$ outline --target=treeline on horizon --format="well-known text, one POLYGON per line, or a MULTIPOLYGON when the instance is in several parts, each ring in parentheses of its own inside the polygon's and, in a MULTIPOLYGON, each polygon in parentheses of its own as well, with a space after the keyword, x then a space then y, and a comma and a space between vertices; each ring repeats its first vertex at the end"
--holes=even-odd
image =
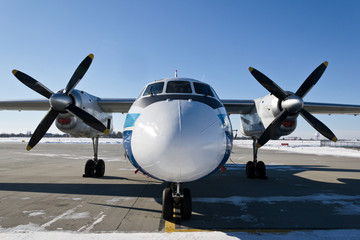
MULTIPOLYGON (((0 138, 19 137, 31 137, 32 135, 31 131, 26 133, 17 133, 19 134, 11 133, 0 133, 0 138)), ((46 133, 44 137, 55 138, 63 137, 64 138, 73 137, 69 134, 51 133, 46 133)), ((123 138, 123 133, 119 131, 117 132, 114 131, 110 133, 110 134, 102 136, 102 138, 123 138)), ((304 139, 300 137, 284 137, 280 139, 285 141, 288 140, 311 140, 309 141, 316 140, 320 140, 318 139, 312 139, 314 138, 306 139, 307 138, 304 139)), ((239 140, 251 140, 251 137, 238 135, 236 134, 234 137, 234 139, 239 140)))
MULTIPOLYGON (((31 131, 26 133, 17 133, 19 134, 11 133, 0 133, 0 137, 4 138, 13 137, 31 137, 32 135, 31 131)), ((50 133, 47 133, 43 136, 52 138, 52 137, 56 138, 63 137, 65 138, 70 137, 72 136, 69 134, 50 133)), ((112 132, 107 135, 101 137, 106 138, 122 138, 123 136, 122 132, 118 131, 119 132, 112 132)))

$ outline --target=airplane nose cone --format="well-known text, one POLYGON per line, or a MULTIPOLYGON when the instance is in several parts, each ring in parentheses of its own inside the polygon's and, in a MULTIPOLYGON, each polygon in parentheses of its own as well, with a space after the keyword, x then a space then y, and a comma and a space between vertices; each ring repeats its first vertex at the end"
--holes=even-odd
POLYGON ((226 135, 222 124, 214 109, 202 103, 189 100, 169 100, 165 102, 158 102, 147 106, 137 120, 132 135, 131 145, 134 157, 139 165, 147 172, 153 176, 162 180, 173 182, 182 182, 193 181, 205 176, 214 170, 220 163, 224 156, 226 148, 226 135))

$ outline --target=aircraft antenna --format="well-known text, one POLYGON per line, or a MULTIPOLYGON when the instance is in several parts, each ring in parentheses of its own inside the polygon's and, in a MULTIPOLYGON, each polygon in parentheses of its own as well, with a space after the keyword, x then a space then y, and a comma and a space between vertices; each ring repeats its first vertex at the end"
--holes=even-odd
POLYGON ((201 81, 203 82, 206 76, 205 74, 204 74, 201 81))

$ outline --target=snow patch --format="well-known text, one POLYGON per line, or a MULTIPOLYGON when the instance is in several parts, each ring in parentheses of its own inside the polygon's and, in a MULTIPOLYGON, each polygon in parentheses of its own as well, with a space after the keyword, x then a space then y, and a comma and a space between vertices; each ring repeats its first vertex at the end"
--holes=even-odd
POLYGON ((116 197, 118 198, 114 198, 106 201, 107 204, 115 203, 121 201, 127 201, 132 200, 135 198, 127 197, 116 197))
POLYGON ((70 199, 75 201, 79 201, 83 199, 84 198, 76 198, 62 197, 58 197, 58 199, 65 200, 70 200, 70 199))
MULTIPOLYGON (((326 155, 352 157, 360 157, 360 151, 351 149, 340 148, 330 147, 320 147, 320 141, 309 141, 287 140, 271 140, 260 149, 269 150, 278 150, 303 154, 326 155), (289 144, 288 146, 282 146, 281 144, 285 142, 289 144)), ((247 148, 252 148, 252 140, 234 140, 233 143, 235 145, 247 148)))
POLYGON ((328 201, 323 201, 324 204, 330 204, 334 205, 334 204, 339 205, 341 206, 335 207, 335 212, 339 215, 360 215, 360 202, 352 202, 340 201, 336 201, 326 200, 328 201))
MULTIPOLYGON (((181 233, 177 232, 173 233, 96 233, 85 233, 57 232, 35 232, 24 230, 16 232, 0 232, 0 239, 5 240, 24 240, 22 239, 31 240, 49 240, 47 239, 60 240, 64 239, 71 240, 141 240, 145 239, 150 240, 178 240, 182 239, 193 240, 206 240, 210 239, 223 240, 233 240, 237 239, 250 240, 260 240, 264 239, 271 240, 285 240, 289 239, 298 240, 302 239, 313 240, 318 240, 322 239, 331 240, 335 239, 358 240, 360 235, 360 230, 352 229, 346 230, 327 230, 305 231, 297 231, 286 233, 266 233, 256 232, 252 233, 240 232, 195 232, 181 233)), ((28 229, 31 229, 32 225, 28 224, 28 229)))
POLYGON ((43 210, 34 210, 32 211, 23 211, 24 214, 28 214, 29 217, 33 217, 41 215, 44 215, 45 213, 45 211, 43 210))
POLYGON ((93 219, 95 220, 92 224, 88 225, 88 224, 81 227, 77 232, 83 232, 81 231, 88 232, 94 228, 95 226, 96 225, 103 221, 103 219, 104 219, 106 215, 105 216, 104 212, 102 212, 98 214, 98 216, 93 219))
POLYGON ((74 213, 66 216, 62 219, 85 219, 90 218, 90 213, 88 212, 83 212, 79 213, 74 213))
POLYGON ((227 221, 232 221, 241 220, 245 222, 252 223, 256 222, 259 220, 256 217, 249 214, 244 214, 246 215, 236 216, 229 216, 223 217, 221 218, 227 221))
POLYGON ((351 196, 347 195, 329 194, 313 194, 315 195, 299 196, 290 196, 292 197, 284 196, 279 196, 257 197, 251 197, 235 196, 224 198, 193 198, 193 202, 219 203, 230 204, 237 205, 235 206, 245 207, 247 202, 265 202, 271 204, 277 202, 292 202, 299 201, 297 202, 312 201, 321 201, 324 203, 329 203, 329 201, 342 200, 360 200, 360 195, 351 196))
POLYGON ((43 228, 51 226, 52 224, 68 215, 73 214, 77 208, 82 207, 82 205, 78 205, 77 207, 71 209, 56 217, 50 221, 46 223, 41 226, 43 228))
MULTIPOLYGON (((40 140, 40 143, 55 143, 66 144, 70 143, 75 144, 92 144, 92 139, 90 138, 71 138, 73 137, 67 138, 47 138, 45 137, 40 140)), ((30 139, 29 137, 22 137, 24 138, 16 137, 11 137, 9 138, 0 138, 0 143, 28 143, 30 139)), ((122 139, 112 138, 99 138, 99 144, 122 144, 122 139)))

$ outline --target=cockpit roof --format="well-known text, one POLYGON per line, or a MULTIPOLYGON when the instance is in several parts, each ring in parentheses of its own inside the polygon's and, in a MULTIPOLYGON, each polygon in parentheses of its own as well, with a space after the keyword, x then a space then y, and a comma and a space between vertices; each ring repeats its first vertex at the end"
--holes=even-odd
POLYGON ((173 81, 182 81, 197 82, 204 83, 200 81, 195 79, 189 78, 173 77, 171 78, 166 78, 158 80, 156 80, 150 83, 149 84, 162 81, 164 82, 173 81))

